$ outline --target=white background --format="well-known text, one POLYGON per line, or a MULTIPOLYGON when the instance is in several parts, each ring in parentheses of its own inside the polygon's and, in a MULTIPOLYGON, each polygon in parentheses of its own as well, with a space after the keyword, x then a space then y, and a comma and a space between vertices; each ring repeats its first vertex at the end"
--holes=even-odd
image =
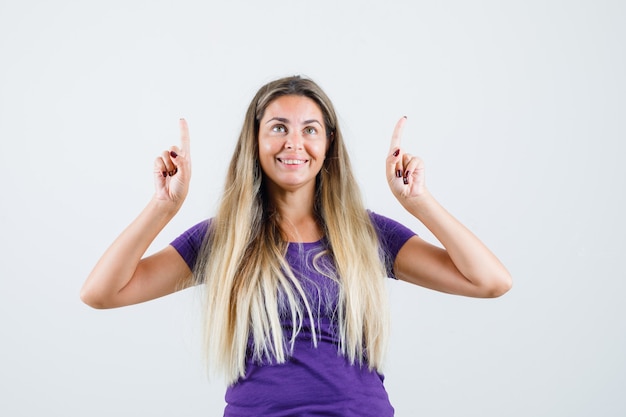
POLYGON ((392 282, 393 335, 385 382, 398 416, 622 416, 626 414, 626 309, 623 302, 626 280, 622 262, 626 250, 624 140, 626 136, 626 3, 617 0, 541 1, 185 1, 0 1, 0 130, 2 182, 0 213, 0 416, 221 416, 224 386, 206 378, 201 360, 198 291, 191 290, 141 305, 110 311, 95 311, 79 302, 79 288, 100 254, 145 205, 152 193, 152 160, 178 139, 178 117, 187 117, 191 131, 195 174, 187 204, 150 249, 159 249, 185 229, 213 212, 246 106, 261 84, 284 75, 303 74, 316 80, 334 100, 363 192, 369 208, 401 221, 429 240, 431 236, 397 204, 384 182, 384 164, 390 135, 397 118, 408 115, 403 145, 426 160, 429 187, 439 200, 488 244, 512 272, 515 286, 506 296, 493 300, 465 299, 392 282))

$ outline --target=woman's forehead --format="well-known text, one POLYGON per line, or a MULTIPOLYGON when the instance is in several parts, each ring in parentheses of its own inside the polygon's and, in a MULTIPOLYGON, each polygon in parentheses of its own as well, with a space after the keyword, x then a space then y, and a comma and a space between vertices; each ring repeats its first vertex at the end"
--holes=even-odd
POLYGON ((271 101, 266 108, 261 121, 267 121, 271 119, 281 119, 284 121, 294 123, 300 123, 311 120, 316 120, 322 123, 323 115, 319 105, 313 100, 306 96, 292 95, 286 95, 277 98, 271 101))

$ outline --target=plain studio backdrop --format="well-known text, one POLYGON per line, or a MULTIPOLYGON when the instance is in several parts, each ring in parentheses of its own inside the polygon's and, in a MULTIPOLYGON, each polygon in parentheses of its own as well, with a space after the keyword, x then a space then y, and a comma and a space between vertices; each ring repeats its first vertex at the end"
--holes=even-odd
POLYGON ((187 203, 149 251, 161 248, 192 224, 213 214, 247 104, 263 82, 298 73, 315 79, 336 104, 359 183, 368 208, 402 222, 430 241, 433 237, 395 201, 385 182, 384 165, 394 124, 403 115, 409 116, 402 146, 425 159, 429 188, 438 199, 491 247, 514 275, 514 288, 501 299, 479 300, 445 295, 391 280, 392 338, 386 370, 386 385, 398 416, 626 416, 626 324, 624 254, 626 99, 626 3, 619 1, 234 1, 0 1, 0 129, 3 181, 0 210, 0 333, 0 416, 221 416, 225 388, 220 380, 208 380, 201 360, 199 290, 189 290, 141 305, 106 311, 93 310, 79 301, 79 288, 102 252, 146 204, 152 193, 152 161, 161 151, 178 142, 178 118, 185 117, 190 124, 194 173, 187 203))

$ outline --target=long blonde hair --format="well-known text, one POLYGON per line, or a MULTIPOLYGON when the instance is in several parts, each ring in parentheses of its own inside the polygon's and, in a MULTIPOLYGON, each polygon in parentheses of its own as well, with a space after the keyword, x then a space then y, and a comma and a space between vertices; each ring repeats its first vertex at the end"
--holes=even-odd
POLYGON ((229 384, 244 376, 247 350, 251 339, 253 359, 284 363, 305 317, 310 319, 314 341, 318 338, 306 294, 285 260, 287 243, 281 235, 278 213, 272 209, 263 185, 264 177, 258 158, 258 137, 259 123, 269 103, 279 97, 287 95, 305 96, 317 103, 323 115, 329 146, 324 165, 317 177, 315 211, 329 245, 330 255, 336 266, 336 278, 339 284, 339 303, 335 315, 338 327, 339 351, 353 363, 366 361, 370 369, 381 369, 388 333, 388 312, 384 262, 380 250, 376 232, 362 201, 351 167, 332 103, 318 85, 309 79, 296 76, 273 81, 261 87, 248 107, 240 136, 231 160, 219 209, 212 221, 195 270, 195 281, 206 284, 205 323, 205 339, 209 369, 223 371, 229 384), (283 333, 279 312, 279 294, 284 294, 293 325, 289 340, 283 333))

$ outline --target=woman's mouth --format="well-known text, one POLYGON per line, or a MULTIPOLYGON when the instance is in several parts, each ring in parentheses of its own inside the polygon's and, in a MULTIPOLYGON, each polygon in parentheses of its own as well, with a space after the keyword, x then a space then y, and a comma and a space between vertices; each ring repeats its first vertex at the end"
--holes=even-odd
POLYGON ((299 165, 303 164, 307 162, 307 160, 297 159, 285 159, 277 158, 279 162, 280 162, 286 165, 299 165))

